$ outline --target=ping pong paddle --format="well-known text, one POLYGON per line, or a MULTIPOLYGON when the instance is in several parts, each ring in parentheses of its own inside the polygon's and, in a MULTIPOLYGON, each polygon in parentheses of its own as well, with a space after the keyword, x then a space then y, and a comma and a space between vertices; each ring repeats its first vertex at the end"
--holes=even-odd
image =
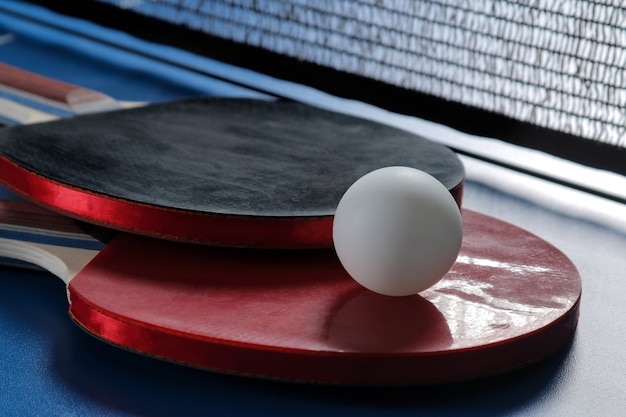
POLYGON ((78 116, 58 121, 6 128, 0 131, 0 181, 19 194, 60 212, 89 222, 129 232, 167 239, 224 246, 278 248, 332 247, 331 225, 334 211, 343 193, 356 179, 377 168, 393 165, 408 166, 426 171, 444 184, 461 205, 464 171, 458 157, 448 148, 399 129, 293 102, 219 98, 199 98, 155 104, 139 108, 78 116))
POLYGON ((438 285, 414 297, 390 298, 367 292, 347 276, 331 250, 309 250, 273 251, 208 247, 169 242, 120 233, 103 250, 66 248, 71 241, 105 246, 96 239, 79 238, 82 229, 69 225, 72 220, 20 202, 10 202, 0 242, 0 255, 37 263, 67 281, 71 316, 88 332, 117 345, 156 357, 216 371, 308 382, 356 384, 393 384, 441 382, 478 377, 506 371, 540 360, 568 341, 576 327, 581 289, 579 276, 571 262, 555 248, 535 236, 513 226, 471 211, 464 211, 464 243, 456 265, 438 285), (14 217, 23 212, 29 212, 28 221, 14 217), (44 213, 48 220, 42 224, 35 219, 44 213))
MULTIPOLYGON (((337 384, 424 384, 463 380, 505 372, 531 364, 552 353, 572 338, 578 319, 582 283, 575 267, 560 251, 538 237, 515 226, 475 212, 464 210, 464 241, 456 264, 439 283, 418 295, 406 297, 387 297, 364 290, 346 274, 331 249, 307 250, 269 250, 213 247, 158 240, 119 232, 104 249, 66 249, 71 242, 80 242, 81 228, 73 220, 23 202, 5 201, 0 207, 0 255, 35 262, 61 276, 67 283, 71 317, 89 333, 120 347, 162 359, 214 371, 293 381, 337 384)), ((82 241, 95 241, 87 235, 82 241)))

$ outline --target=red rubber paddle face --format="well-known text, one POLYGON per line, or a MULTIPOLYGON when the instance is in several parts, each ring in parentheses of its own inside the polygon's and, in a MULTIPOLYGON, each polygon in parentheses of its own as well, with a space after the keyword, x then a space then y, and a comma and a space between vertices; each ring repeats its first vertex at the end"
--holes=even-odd
POLYGON ((0 181, 24 196, 70 216, 116 229, 174 240, 223 246, 279 248, 309 248, 332 247, 332 218, 343 193, 358 178, 378 168, 396 165, 417 168, 434 176, 450 191, 460 205, 465 172, 458 157, 446 147, 399 129, 293 102, 214 98, 207 98, 157 104, 140 108, 79 116, 54 122, 8 128, 0 130, 0 181))
POLYGON ((536 236, 514 226, 471 211, 464 211, 464 242, 457 263, 437 285, 416 296, 398 298, 377 295, 360 287, 343 271, 332 250, 306 251, 267 251, 200 247, 131 236, 118 236, 116 244, 109 246, 69 284, 72 316, 81 326, 102 339, 138 352, 215 371, 308 382, 351 384, 391 384, 434 383, 472 378, 503 372, 537 361, 569 341, 577 324, 582 282, 573 264, 558 250, 536 236))

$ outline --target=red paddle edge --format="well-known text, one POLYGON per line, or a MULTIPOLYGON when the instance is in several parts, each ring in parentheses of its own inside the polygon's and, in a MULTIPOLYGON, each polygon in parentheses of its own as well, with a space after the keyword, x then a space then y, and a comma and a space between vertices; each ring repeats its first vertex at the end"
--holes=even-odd
POLYGON ((319 353, 279 348, 269 348, 208 338, 191 338, 185 334, 137 322, 121 320, 108 314, 80 296, 70 291, 70 315, 78 325, 96 337, 126 349, 162 359, 223 373, 260 377, 288 381, 311 382, 326 384, 387 385, 428 384, 461 381, 503 373, 532 364, 555 352, 572 338, 579 316, 580 296, 568 312, 544 328, 504 343, 496 343, 476 349, 470 348, 455 352, 454 366, 450 366, 449 352, 422 355, 382 354, 377 356, 354 353, 319 353))
MULTIPOLYGON (((332 247, 332 216, 306 217, 274 217, 223 215, 173 209, 145 204, 106 196, 65 185, 41 176, 19 166, 5 157, 0 157, 0 169, 5 185, 13 191, 50 209, 75 218, 114 229, 175 241, 232 247, 279 248, 325 248, 332 247)), ((459 207, 461 207, 464 181, 463 180, 450 191, 459 207)))

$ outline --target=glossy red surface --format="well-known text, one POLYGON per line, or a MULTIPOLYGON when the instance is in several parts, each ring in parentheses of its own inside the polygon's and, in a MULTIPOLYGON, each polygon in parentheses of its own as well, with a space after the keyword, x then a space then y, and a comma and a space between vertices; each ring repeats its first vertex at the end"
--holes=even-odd
POLYGON ((89 332, 113 343, 157 357, 217 371, 309 382, 359 384, 433 383, 478 377, 507 371, 541 359, 568 341, 576 328, 582 281, 575 267, 557 248, 520 228, 477 213, 464 210, 464 241, 457 263, 440 283, 417 296, 394 298, 378 295, 361 288, 345 273, 331 250, 270 251, 199 247, 124 235, 106 249, 70 283, 71 315, 89 332))

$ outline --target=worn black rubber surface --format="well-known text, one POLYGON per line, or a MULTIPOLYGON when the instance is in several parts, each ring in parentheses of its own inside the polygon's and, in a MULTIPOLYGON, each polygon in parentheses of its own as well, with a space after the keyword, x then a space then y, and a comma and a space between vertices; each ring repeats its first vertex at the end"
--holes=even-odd
POLYGON ((379 167, 398 165, 414 167, 430 173, 451 190, 462 184, 464 176, 462 164, 454 153, 446 147, 410 133, 380 124, 292 102, 217 98, 199 98, 156 104, 140 108, 81 116, 43 124, 5 128, 0 131, 0 153, 6 158, 34 173, 63 184, 118 199, 163 207, 207 213, 253 216, 330 216, 347 188, 359 177, 379 167))

